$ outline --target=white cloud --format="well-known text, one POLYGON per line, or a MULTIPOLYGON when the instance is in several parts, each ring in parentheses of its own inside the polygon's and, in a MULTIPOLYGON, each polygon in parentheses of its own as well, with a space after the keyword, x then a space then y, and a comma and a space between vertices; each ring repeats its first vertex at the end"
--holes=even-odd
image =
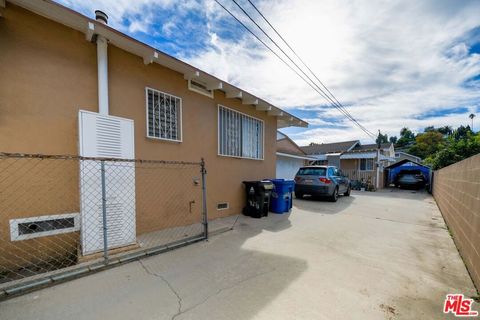
MULTIPOLYGON (((452 0, 254 0, 255 3, 337 97, 358 120, 372 132, 379 130, 390 135, 397 135, 401 127, 408 126, 415 130, 430 125, 459 125, 468 123, 468 113, 477 111, 480 101, 478 86, 464 86, 464 81, 480 74, 480 54, 469 54, 470 44, 465 35, 479 24, 480 1, 452 0), (468 107, 467 114, 455 114, 420 119, 418 115, 459 106, 468 107)), ((283 108, 312 110, 306 118, 315 126, 329 126, 334 118, 341 118, 335 124, 349 128, 312 128, 291 136, 300 143, 357 139, 366 139, 365 134, 341 116, 337 110, 324 107, 325 101, 266 49, 250 36, 212 0, 135 0, 86 0, 58 0, 77 10, 92 16, 94 9, 104 9, 109 15, 111 25, 125 32, 141 32, 157 35, 158 30, 152 30, 152 23, 159 23, 160 10, 171 10, 171 16, 160 21, 163 36, 170 37, 171 42, 193 42, 198 39, 180 39, 176 31, 196 23, 205 23, 196 30, 205 30, 206 48, 197 52, 180 53, 180 58, 260 96, 283 108), (186 15, 193 10, 202 16, 202 22, 189 20, 186 15)), ((230 0, 220 1, 240 15, 230 0)), ((240 0, 242 4, 254 14, 246 1, 240 0)), ((261 17, 254 15, 260 23, 261 17)), ((265 23, 261 23, 267 31, 265 23)))
MULTIPOLYGON (((467 113, 419 120, 415 116, 434 110, 446 109, 458 106, 467 106, 472 113, 480 103, 480 93, 478 89, 462 86, 465 80, 480 73, 480 55, 468 55, 468 45, 462 40, 467 32, 479 25, 477 14, 480 10, 480 1, 395 1, 325 0, 319 1, 285 0, 281 1, 256 1, 263 12, 304 59, 358 120, 373 132, 378 130, 391 135, 397 135, 401 127, 406 126, 416 129, 429 125, 458 125, 468 123, 467 113)), ((216 33, 210 48, 189 59, 190 62, 267 99, 284 108, 324 104, 324 100, 263 47, 256 45, 253 38, 246 36, 236 39, 219 38, 216 33)), ((347 125, 352 129, 307 129, 304 133, 291 135, 299 142, 344 140, 353 138, 366 139, 365 135, 345 119, 340 125, 347 125)), ((218 19, 226 17, 218 6, 210 6, 210 30, 212 34, 224 27, 218 19)), ((340 116, 338 110, 322 108, 317 119, 309 119, 313 125, 325 125, 325 118, 340 116)), ((239 14, 234 6, 228 6, 239 14)))
MULTIPOLYGON (((147 33, 155 19, 153 18, 160 12, 154 10, 163 10, 175 8, 177 16, 185 13, 189 10, 200 10, 200 2, 196 0, 184 0, 180 1, 170 0, 78 0, 54 0, 60 3, 91 17, 94 17, 94 11, 98 9, 104 11, 109 17, 109 25, 121 31, 130 33, 141 32, 147 33), (126 20, 131 20, 130 23, 125 23, 126 20)), ((176 20, 172 19, 165 27, 167 31, 171 30, 174 26, 176 20)), ((184 21, 178 20, 177 23, 181 24, 184 21)))

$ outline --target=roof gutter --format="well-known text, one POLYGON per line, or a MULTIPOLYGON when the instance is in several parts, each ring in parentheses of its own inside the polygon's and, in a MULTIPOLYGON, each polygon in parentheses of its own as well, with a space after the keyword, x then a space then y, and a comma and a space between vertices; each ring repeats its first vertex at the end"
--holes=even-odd
POLYGON ((287 157, 291 158, 307 160, 317 160, 317 159, 313 157, 297 155, 285 153, 280 152, 276 152, 276 155, 279 156, 287 157))

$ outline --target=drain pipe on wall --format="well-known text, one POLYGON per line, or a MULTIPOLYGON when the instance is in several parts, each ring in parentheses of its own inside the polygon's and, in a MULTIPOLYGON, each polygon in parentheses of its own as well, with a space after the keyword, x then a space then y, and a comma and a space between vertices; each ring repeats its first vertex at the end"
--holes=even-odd
MULTIPOLYGON (((108 40, 104 37, 100 35, 97 35, 96 43, 97 45, 97 63, 98 85, 98 112, 103 115, 108 115, 109 113, 108 83, 108 40)), ((97 21, 107 25, 108 22, 108 16, 103 12, 99 10, 95 10, 95 17, 97 21)))

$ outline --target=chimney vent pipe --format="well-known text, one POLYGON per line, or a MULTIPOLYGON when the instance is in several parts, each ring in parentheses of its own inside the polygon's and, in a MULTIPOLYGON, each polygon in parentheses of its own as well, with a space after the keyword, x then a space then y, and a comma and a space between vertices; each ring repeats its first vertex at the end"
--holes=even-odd
POLYGON ((100 10, 96 10, 95 13, 95 17, 96 21, 98 21, 104 24, 108 24, 108 15, 102 11, 100 10))

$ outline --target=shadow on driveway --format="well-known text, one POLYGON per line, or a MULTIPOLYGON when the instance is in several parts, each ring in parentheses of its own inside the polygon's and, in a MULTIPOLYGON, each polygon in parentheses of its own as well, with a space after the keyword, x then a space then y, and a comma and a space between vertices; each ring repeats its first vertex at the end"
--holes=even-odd
POLYGON ((211 238, 208 242, 202 242, 170 252, 132 262, 125 265, 5 301, 0 304, 0 319, 36 319, 40 318, 57 319, 243 319, 252 319, 307 269, 307 261, 277 252, 258 249, 272 241, 272 234, 280 233, 292 227, 288 215, 279 215, 272 214, 266 219, 256 219, 240 216, 234 230, 211 238))
POLYGON ((328 199, 320 197, 310 197, 306 196, 302 199, 294 199, 293 206, 297 209, 314 212, 319 212, 320 209, 322 214, 336 214, 341 212, 345 210, 352 205, 355 201, 355 197, 353 194, 349 196, 340 196, 337 202, 330 202, 328 199))

